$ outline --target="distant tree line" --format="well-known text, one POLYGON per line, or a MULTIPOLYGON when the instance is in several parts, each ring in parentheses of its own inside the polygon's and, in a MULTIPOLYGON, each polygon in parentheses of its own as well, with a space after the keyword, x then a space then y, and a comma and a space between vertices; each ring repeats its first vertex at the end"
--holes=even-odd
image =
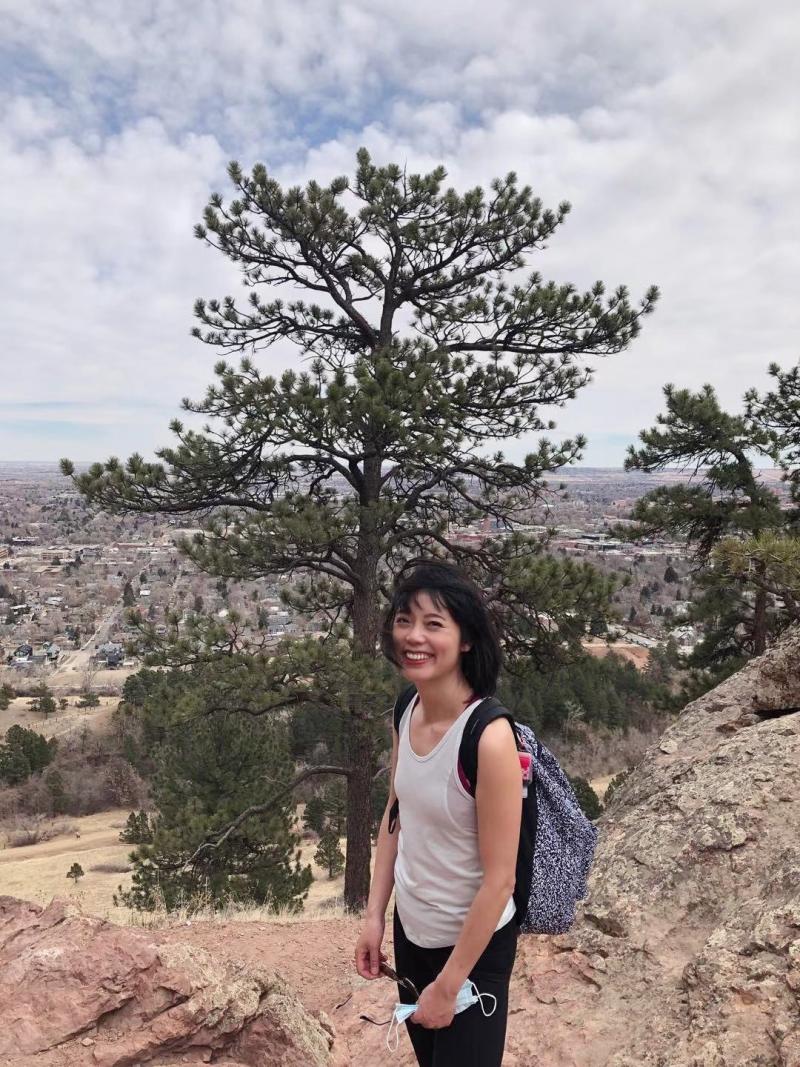
POLYGON ((561 736, 568 732, 571 724, 579 721, 589 727, 625 731, 634 726, 640 726, 655 714, 674 709, 668 672, 642 672, 630 662, 612 654, 603 658, 587 656, 547 673, 533 670, 512 675, 507 673, 502 676, 498 694, 521 721, 528 724, 545 739, 561 736))

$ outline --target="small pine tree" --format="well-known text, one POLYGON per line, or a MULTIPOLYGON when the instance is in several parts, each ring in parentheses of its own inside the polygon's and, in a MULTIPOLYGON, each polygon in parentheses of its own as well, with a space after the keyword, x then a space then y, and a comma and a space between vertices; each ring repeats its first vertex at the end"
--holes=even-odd
POLYGON ((30 774, 41 770, 51 762, 57 749, 56 739, 47 740, 43 735, 15 724, 6 732, 4 744, 0 744, 0 778, 11 785, 21 784, 30 774))
POLYGON ((120 842, 136 844, 147 844, 152 843, 153 833, 147 812, 143 810, 138 813, 130 812, 125 826, 120 834, 120 842))
POLYGON ((153 830, 148 813, 143 810, 139 812, 137 819, 138 821, 138 827, 139 843, 147 844, 153 842, 153 830))
POLYGON ((632 773, 634 768, 630 766, 620 772, 612 778, 607 787, 604 798, 606 807, 610 804, 613 796, 618 789, 627 779, 632 773))
POLYGON ((674 567, 670 564, 668 564, 663 575, 663 579, 665 583, 677 583, 679 580, 679 576, 674 567))
POLYGON ((30 761, 23 750, 17 747, 6 744, 0 747, 0 780, 10 785, 16 785, 26 780, 32 772, 30 761))
POLYGON ((587 818, 593 820, 599 817, 603 811, 603 807, 595 791, 586 779, 580 776, 568 776, 576 797, 583 811, 587 818))
POLYGON ((42 682, 36 689, 29 706, 31 711, 40 712, 46 718, 52 713, 56 712, 56 702, 51 692, 46 683, 42 682))
POLYGON ((344 855, 341 850, 338 836, 332 826, 327 826, 322 835, 314 857, 317 864, 323 868, 327 868, 329 879, 336 877, 344 868, 344 855))
POLYGON ((84 871, 79 863, 74 862, 68 871, 66 876, 74 881, 76 886, 80 878, 84 876, 84 871))
POLYGON ((323 798, 321 794, 314 794, 307 803, 304 812, 303 821, 305 828, 321 836, 325 829, 325 807, 323 798))
POLYGON ((336 780, 325 787, 322 795, 326 824, 332 828, 337 837, 345 836, 346 818, 346 789, 344 783, 340 780, 336 780))
POLYGON ((49 770, 45 776, 45 784, 49 793, 50 793, 54 814, 64 814, 67 807, 67 796, 62 775, 58 770, 49 770))
MULTIPOLYGON (((277 784, 289 780, 295 769, 288 752, 288 732, 284 723, 224 714, 202 714, 217 699, 218 667, 213 670, 148 674, 126 692, 126 700, 138 690, 143 700, 141 718, 145 736, 153 738, 155 767, 150 790, 157 815, 150 827, 153 841, 139 844, 130 857, 134 867, 130 888, 117 894, 120 903, 138 910, 151 910, 159 901, 169 910, 202 902, 218 909, 231 901, 252 901, 267 907, 300 911, 312 879, 310 866, 302 866, 291 796, 284 796, 243 832, 230 834, 222 845, 191 860, 199 846, 245 808, 259 800, 264 776, 277 784), (181 731, 164 731, 165 724, 180 721, 181 731)), ((224 689, 227 700, 246 699, 243 690, 224 689)))

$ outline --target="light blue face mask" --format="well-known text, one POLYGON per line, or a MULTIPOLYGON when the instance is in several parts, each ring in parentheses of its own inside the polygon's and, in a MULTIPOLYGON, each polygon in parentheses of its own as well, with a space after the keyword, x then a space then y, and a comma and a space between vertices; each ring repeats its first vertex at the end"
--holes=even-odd
MULTIPOLYGON (((488 1017, 492 1015, 496 1008, 496 998, 493 994, 479 993, 475 984, 468 979, 464 982, 457 995, 455 1005, 455 1013, 457 1014, 479 1002, 483 1016, 488 1017), (493 1003, 490 1010, 486 1010, 482 1002, 483 998, 491 999, 493 1003)), ((387 1048, 394 1053, 399 1046, 399 1026, 415 1013, 417 1009, 417 1003, 396 1003, 386 1040, 387 1048)))

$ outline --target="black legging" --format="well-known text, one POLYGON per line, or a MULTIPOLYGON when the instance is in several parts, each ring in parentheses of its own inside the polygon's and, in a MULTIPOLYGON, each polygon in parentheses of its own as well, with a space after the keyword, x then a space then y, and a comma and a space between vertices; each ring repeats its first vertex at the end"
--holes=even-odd
MULTIPOLYGON (((508 1008, 508 988, 516 953, 518 928, 513 917, 505 926, 495 932, 469 975, 480 993, 490 993, 497 998, 496 1010, 487 1018, 477 1003, 455 1015, 451 1025, 443 1029, 428 1029, 413 1023, 413 1016, 406 1025, 420 1067, 501 1067, 504 1049, 508 1008)), ((410 979, 420 992, 438 976, 452 951, 452 947, 426 949, 409 942, 395 909, 394 918, 394 938, 395 968, 399 976, 410 979)), ((416 998, 401 985, 399 992, 401 1002, 410 1003, 416 998)))

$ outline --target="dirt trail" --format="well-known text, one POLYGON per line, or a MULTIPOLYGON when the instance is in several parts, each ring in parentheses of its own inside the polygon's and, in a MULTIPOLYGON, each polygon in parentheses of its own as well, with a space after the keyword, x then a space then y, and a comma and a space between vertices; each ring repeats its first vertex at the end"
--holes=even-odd
POLYGON ((623 659, 633 663, 638 670, 643 671, 648 667, 650 656, 650 649, 634 644, 618 641, 610 645, 605 642, 599 641, 595 642, 583 642, 583 648, 588 654, 598 658, 603 658, 612 653, 623 659))
MULTIPOLYGON (((178 928, 162 932, 161 936, 172 942, 186 941, 232 961, 275 968, 288 980, 310 1010, 326 1010, 335 1020, 335 1006, 345 1000, 354 989, 365 982, 355 972, 352 961, 356 939, 360 928, 360 921, 357 917, 288 922, 239 922, 189 921, 178 928)), ((386 980, 387 1003, 390 1011, 395 993, 394 987, 386 980)))

